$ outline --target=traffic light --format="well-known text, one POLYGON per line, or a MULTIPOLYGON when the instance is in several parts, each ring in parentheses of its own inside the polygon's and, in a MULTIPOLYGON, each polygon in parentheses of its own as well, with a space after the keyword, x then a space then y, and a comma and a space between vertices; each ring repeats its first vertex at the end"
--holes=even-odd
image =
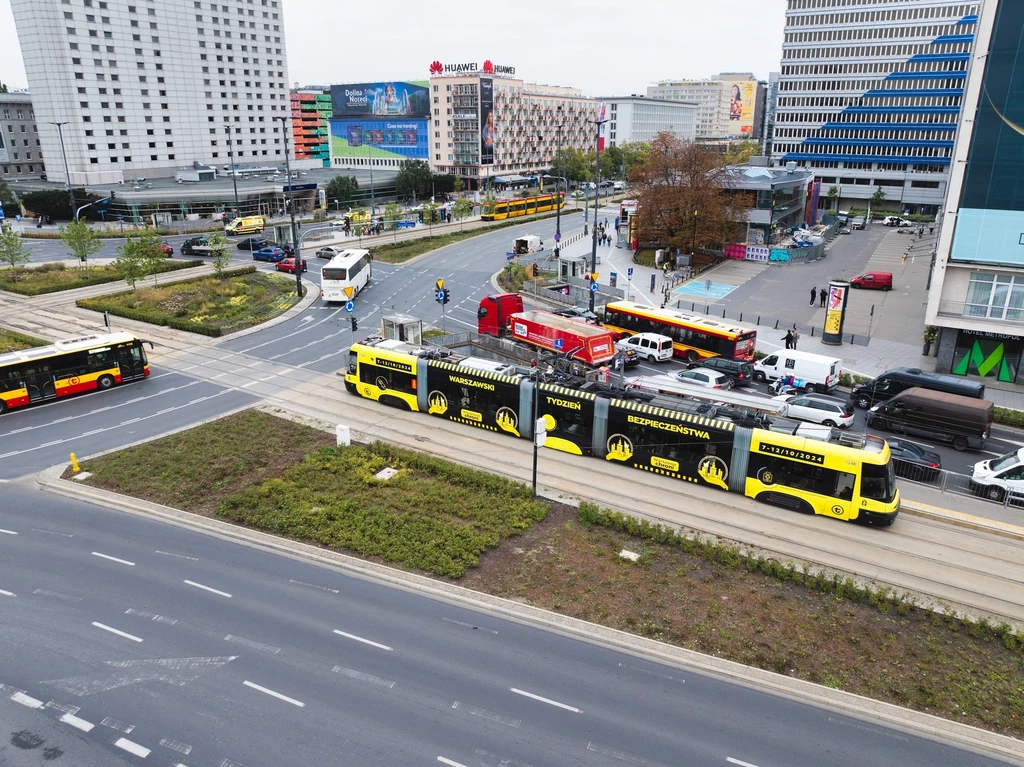
POLYGON ((532 266, 532 276, 535 278, 539 276, 539 266, 536 262, 532 266))
POLYGON ((442 292, 442 303, 445 304, 449 303, 449 297, 450 293, 449 289, 445 288, 442 292))
POLYGON ((419 222, 420 224, 424 223, 424 213, 421 209, 418 214, 419 222))
POLYGON ((357 319, 355 316, 350 317, 351 329, 354 332, 356 332, 358 328, 358 324, 357 319))

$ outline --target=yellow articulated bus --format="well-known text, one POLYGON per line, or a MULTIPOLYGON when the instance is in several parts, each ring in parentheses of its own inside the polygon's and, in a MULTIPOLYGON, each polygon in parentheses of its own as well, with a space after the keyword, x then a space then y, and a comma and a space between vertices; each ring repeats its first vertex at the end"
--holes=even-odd
POLYGON ((504 363, 468 357, 441 349, 425 349, 397 341, 372 338, 351 346, 344 384, 350 393, 392 406, 532 440, 533 397, 538 396, 537 411, 547 430, 546 447, 621 463, 645 471, 744 495, 759 501, 792 510, 882 526, 891 525, 898 514, 900 501, 888 445, 881 438, 802 429, 798 425, 752 428, 690 412, 686 403, 665 407, 581 391, 577 381, 535 384, 530 375, 504 363))
POLYGON ((524 198, 516 198, 509 200, 502 200, 495 203, 491 212, 482 213, 481 219, 485 221, 501 220, 551 211, 564 206, 564 193, 560 192, 556 194, 548 194, 524 198))

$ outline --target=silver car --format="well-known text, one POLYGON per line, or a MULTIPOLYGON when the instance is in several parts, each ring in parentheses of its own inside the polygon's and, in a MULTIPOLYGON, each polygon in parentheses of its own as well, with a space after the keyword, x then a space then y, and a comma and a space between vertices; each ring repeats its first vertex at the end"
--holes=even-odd
POLYGON ((673 376, 678 382, 711 389, 730 389, 733 385, 733 380, 728 376, 722 373, 706 368, 698 367, 688 370, 680 371, 673 376))

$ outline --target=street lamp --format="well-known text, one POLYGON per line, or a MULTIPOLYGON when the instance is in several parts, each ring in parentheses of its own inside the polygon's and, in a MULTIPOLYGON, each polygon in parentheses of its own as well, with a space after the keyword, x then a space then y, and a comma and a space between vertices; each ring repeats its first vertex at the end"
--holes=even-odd
POLYGON ((910 168, 909 163, 905 168, 905 174, 904 183, 901 192, 899 207, 900 215, 903 215, 904 211, 904 198, 906 187, 909 182, 909 176, 910 168))
POLYGON ((97 200, 86 204, 77 208, 74 215, 74 221, 77 223, 79 219, 80 212, 85 209, 94 205, 99 204, 105 203, 109 202, 109 197, 105 199, 97 200))
POLYGON ((691 266, 693 263, 693 258, 696 254, 695 247, 696 236, 698 217, 698 210, 695 209, 693 213, 692 235, 691 246, 691 266))
POLYGON ((54 125, 58 128, 59 138, 65 171, 66 181, 66 185, 69 197, 70 209, 76 222, 77 220, 76 205, 73 190, 71 185, 69 169, 62 129, 63 126, 68 124, 67 120, 59 122, 49 122, 49 124, 54 125))
POLYGON ((373 218, 375 211, 375 195, 374 182, 372 168, 372 146, 367 143, 368 155, 368 159, 370 179, 371 189, 371 212, 370 216, 372 225, 373 222, 373 218))
MULTIPOLYGON (((595 141, 596 154, 595 173, 595 191, 594 222, 592 234, 591 279, 593 280, 596 273, 597 251, 597 231, 600 189, 600 160, 601 146, 600 142, 602 125, 608 120, 601 120, 600 115, 596 121, 590 121, 596 124, 595 141)), ((596 292, 591 286, 589 308, 592 313, 595 307, 596 292)))
POLYGON ((282 125, 282 132, 284 144, 289 201, 292 241, 294 250, 293 257, 295 261, 296 287, 299 298, 303 296, 301 272, 302 255, 296 227, 294 197, 290 166, 289 149, 287 135, 287 122, 290 118, 289 114, 282 116, 274 116, 274 120, 280 120, 282 125))
POLYGON ((225 126, 227 133, 229 154, 234 195, 235 215, 239 217, 240 211, 237 184, 237 169, 235 166, 233 158, 233 141, 231 135, 231 123, 226 121, 225 126))

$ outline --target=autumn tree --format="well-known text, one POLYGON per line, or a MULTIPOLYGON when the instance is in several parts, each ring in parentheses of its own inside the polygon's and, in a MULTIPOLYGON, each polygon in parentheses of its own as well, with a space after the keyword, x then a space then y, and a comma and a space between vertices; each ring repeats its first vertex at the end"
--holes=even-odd
POLYGON ((678 248, 687 251, 694 247, 708 247, 718 250, 745 218, 745 210, 752 202, 747 195, 739 195, 731 186, 728 172, 722 163, 723 157, 719 152, 692 141, 680 139, 672 133, 661 132, 651 143, 641 162, 629 177, 638 201, 638 238, 641 243, 659 247, 678 248))
POLYGON ((761 142, 754 140, 744 140, 730 144, 725 154, 725 163, 729 165, 739 165, 746 164, 752 156, 760 155, 761 151, 761 142))

